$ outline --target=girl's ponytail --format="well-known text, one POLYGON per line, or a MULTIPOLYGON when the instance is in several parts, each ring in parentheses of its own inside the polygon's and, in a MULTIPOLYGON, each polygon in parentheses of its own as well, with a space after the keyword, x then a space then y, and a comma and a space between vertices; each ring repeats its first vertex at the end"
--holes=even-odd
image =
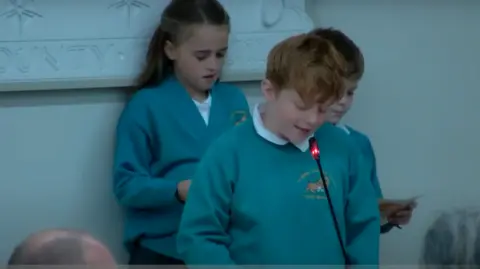
POLYGON ((138 90, 144 88, 159 84, 170 74, 172 67, 172 62, 165 54, 165 49, 164 51, 165 43, 170 39, 168 33, 161 28, 163 27, 158 27, 151 38, 146 56, 146 62, 144 67, 142 71, 138 77, 136 83, 136 87, 138 90))

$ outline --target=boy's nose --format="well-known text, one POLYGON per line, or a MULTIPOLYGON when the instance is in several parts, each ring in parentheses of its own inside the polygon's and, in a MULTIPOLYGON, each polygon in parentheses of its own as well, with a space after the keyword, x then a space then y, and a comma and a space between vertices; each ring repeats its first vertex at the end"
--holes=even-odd
POLYGON ((345 106, 347 99, 345 94, 337 103, 337 105, 341 106, 345 106))
POLYGON ((308 115, 306 123, 309 125, 309 128, 313 128, 314 127, 325 118, 325 113, 312 112, 308 115))

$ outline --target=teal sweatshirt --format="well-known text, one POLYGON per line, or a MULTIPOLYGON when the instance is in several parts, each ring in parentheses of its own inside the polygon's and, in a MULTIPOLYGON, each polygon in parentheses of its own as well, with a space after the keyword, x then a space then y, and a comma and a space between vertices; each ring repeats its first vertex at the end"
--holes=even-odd
MULTIPOLYGON (((349 136, 353 139, 354 143, 360 148, 360 151, 368 165, 371 167, 370 180, 375 192, 377 198, 383 198, 383 193, 379 181, 377 174, 376 159, 374 151, 372 145, 368 136, 360 132, 349 126, 346 127, 349 136)), ((396 225, 390 223, 382 224, 380 229, 382 234, 390 232, 396 225)))
POLYGON ((380 186, 379 181, 377 174, 376 163, 376 159, 374 151, 371 143, 369 138, 364 134, 348 126, 347 128, 349 132, 349 136, 354 140, 354 143, 358 145, 363 156, 368 165, 371 167, 370 181, 373 187, 378 198, 383 198, 383 194, 380 186))
MULTIPOLYGON (((181 258, 189 265, 340 265, 345 263, 316 164, 309 152, 302 152, 292 144, 280 146, 269 142, 258 135, 250 119, 243 124, 228 131, 211 146, 198 167, 192 183, 180 226, 177 245, 181 258)), ((341 130, 330 124, 325 124, 315 135, 319 144, 322 165, 327 177, 327 182, 350 261, 354 264, 376 265, 379 261, 379 229, 380 221, 377 203, 369 180, 369 172, 352 140, 341 130)))
POLYGON ((114 159, 113 191, 119 203, 126 210, 125 241, 128 248, 137 243, 158 253, 172 257, 179 258, 176 249, 176 235, 184 205, 174 198, 178 181, 192 178, 197 164, 211 143, 223 132, 250 116, 248 104, 241 90, 233 86, 218 82, 211 90, 212 100, 208 127, 191 97, 173 75, 157 87, 143 89, 136 93, 123 110, 118 123, 116 134, 116 147, 114 159))

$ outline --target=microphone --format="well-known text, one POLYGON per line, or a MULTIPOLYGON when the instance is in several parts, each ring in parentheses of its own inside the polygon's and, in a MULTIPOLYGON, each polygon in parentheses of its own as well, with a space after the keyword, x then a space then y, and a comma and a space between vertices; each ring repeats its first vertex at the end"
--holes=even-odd
POLYGON ((309 146, 311 155, 317 164, 321 179, 328 203, 330 211, 334 224, 338 240, 345 260, 346 265, 350 265, 350 261, 347 254, 343 239, 342 239, 338 222, 336 215, 334 211, 333 204, 331 198, 326 181, 326 178, 323 171, 320 160, 320 152, 317 141, 314 136, 309 139, 309 146))

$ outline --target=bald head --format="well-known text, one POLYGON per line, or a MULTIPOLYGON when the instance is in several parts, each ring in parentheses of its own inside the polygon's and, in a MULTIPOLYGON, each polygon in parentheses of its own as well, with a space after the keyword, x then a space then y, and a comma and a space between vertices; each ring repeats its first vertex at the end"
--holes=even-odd
POLYGON ((451 268, 459 267, 457 268, 477 268, 480 264, 480 210, 476 209, 462 209, 443 213, 442 215, 438 217, 428 230, 425 236, 422 257, 423 263, 427 265, 452 266, 451 268))
POLYGON ((106 247, 87 233, 73 230, 47 230, 33 234, 28 237, 19 245, 15 248, 8 262, 9 265, 114 265, 115 261, 106 247))

